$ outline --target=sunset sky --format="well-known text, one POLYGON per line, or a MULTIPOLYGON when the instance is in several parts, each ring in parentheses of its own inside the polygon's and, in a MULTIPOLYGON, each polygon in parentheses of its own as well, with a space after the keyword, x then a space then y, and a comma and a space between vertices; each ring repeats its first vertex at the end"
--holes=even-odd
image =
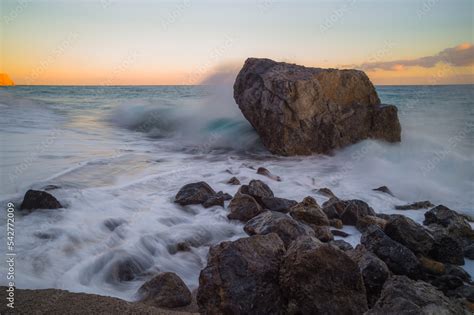
POLYGON ((352 67, 365 70, 376 84, 435 84, 474 83, 473 1, 469 0, 330 1, 274 1, 270 0, 212 1, 185 0, 169 1, 100 0, 94 1, 51 1, 1 0, 0 49, 0 73, 8 73, 16 84, 89 85, 104 84, 110 85, 181 84, 197 84, 217 69, 232 71, 239 68, 247 57, 263 57, 317 67, 352 67))

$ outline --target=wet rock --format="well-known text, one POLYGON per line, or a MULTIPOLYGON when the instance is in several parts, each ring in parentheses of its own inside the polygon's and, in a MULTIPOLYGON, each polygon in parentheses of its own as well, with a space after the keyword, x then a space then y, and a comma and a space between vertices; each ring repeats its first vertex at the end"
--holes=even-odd
POLYGON ((283 243, 277 234, 272 233, 265 235, 258 235, 231 242, 227 241, 211 247, 208 258, 207 265, 201 272, 199 279, 199 286, 197 297, 200 312, 204 314, 278 314, 284 309, 285 303, 279 284, 279 271, 281 260, 285 250, 283 243))
POLYGON ((422 256, 418 256, 419 260, 422 271, 434 275, 441 275, 445 274, 446 270, 446 268, 444 264, 440 262, 434 260, 427 257, 422 256))
POLYGON ((343 237, 347 237, 351 235, 343 231, 339 230, 331 230, 332 234, 335 236, 343 237))
POLYGON ((322 188, 316 191, 320 194, 327 197, 332 198, 337 198, 333 192, 328 188, 324 187, 325 188, 322 188))
POLYGON ((366 315, 399 314, 463 314, 467 313, 461 304, 448 298, 440 291, 433 286, 425 282, 412 280, 404 276, 393 276, 385 282, 380 298, 372 309, 366 315))
POLYGON ((329 226, 329 220, 325 213, 321 209, 315 200, 311 197, 305 197, 303 201, 290 209, 290 215, 295 219, 303 222, 307 224, 318 226, 329 226))
POLYGON ((57 209, 63 207, 55 197, 48 193, 44 191, 32 190, 28 190, 25 195, 22 203, 20 207, 21 210, 49 209, 57 209))
POLYGON ((474 240, 474 234, 472 229, 470 225, 463 216, 452 210, 442 205, 439 205, 425 213, 425 219, 423 223, 425 225, 430 225, 435 224, 445 228, 447 233, 453 237, 466 238, 472 241, 474 240))
POLYGON ((281 177, 273 174, 267 169, 263 167, 259 167, 257 170, 257 174, 265 176, 273 180, 277 181, 281 181, 281 177))
POLYGON ((461 267, 455 265, 449 264, 445 264, 445 274, 455 276, 463 280, 464 282, 471 283, 471 276, 461 267))
POLYGON ((434 237, 421 225, 409 218, 401 215, 394 215, 387 223, 384 231, 389 237, 405 246, 415 253, 426 255, 431 251, 434 245, 434 237))
POLYGON ((289 303, 286 311, 290 314, 363 314, 367 309, 366 293, 361 274, 357 265, 342 251, 329 244, 324 244, 314 238, 308 237, 303 237, 292 243, 285 255, 280 271, 280 279, 281 289, 289 303))
POLYGON ((334 227, 338 229, 342 229, 343 228, 343 224, 341 220, 339 219, 330 219, 329 222, 330 226, 334 227))
POLYGON ((189 305, 193 299, 190 291, 182 280, 175 273, 169 272, 165 272, 159 274, 145 283, 139 288, 138 293, 142 298, 142 303, 153 306, 160 307, 175 308, 189 305))
POLYGON ((429 201, 418 201, 420 202, 415 202, 411 204, 403 205, 399 205, 395 206, 395 209, 400 210, 416 210, 429 208, 435 206, 429 201))
POLYGON ((86 270, 84 280, 85 278, 103 271, 105 283, 106 282, 113 285, 116 285, 122 282, 126 282, 134 280, 138 277, 143 275, 145 271, 153 265, 152 259, 147 256, 140 256, 128 253, 122 250, 118 250, 106 253, 100 257, 91 265, 86 270))
POLYGON ((287 213, 290 209, 292 207, 298 203, 294 200, 291 200, 282 198, 274 197, 265 197, 261 199, 261 203, 263 207, 269 210, 278 212, 287 213))
POLYGON ((263 198, 274 197, 274 195, 272 191, 267 184, 266 185, 263 181, 257 180, 251 180, 248 186, 248 194, 255 198, 258 202, 259 201, 263 198))
POLYGON ((345 204, 344 210, 341 215, 341 220, 345 225, 349 225, 356 226, 358 220, 366 216, 374 216, 376 215, 373 209, 366 203, 360 200, 349 200, 345 201, 341 201, 345 204))
POLYGON ((435 226, 432 230, 432 234, 434 238, 434 242, 432 250, 430 252, 430 256, 435 259, 444 263, 447 263, 459 265, 464 265, 464 254, 463 250, 462 241, 458 238, 452 236, 446 232, 446 230, 435 226))
POLYGON ((306 235, 314 236, 315 234, 313 230, 308 226, 301 223, 282 213, 270 211, 266 211, 253 218, 246 223, 244 230, 248 235, 264 235, 272 233, 276 233, 284 243, 286 247, 293 241, 297 239, 298 237, 306 235))
POLYGON ((176 244, 176 251, 179 252, 183 252, 190 251, 191 249, 191 245, 187 242, 180 242, 176 244))
POLYGON ((237 177, 233 177, 229 179, 227 183, 227 184, 234 185, 239 185, 241 184, 239 179, 237 177))
POLYGON ((372 307, 379 298, 384 284, 390 275, 390 272, 386 264, 374 254, 368 251, 362 246, 359 245, 355 250, 346 252, 358 265, 362 275, 367 294, 367 298, 369 307, 372 307))
POLYGON ((389 237, 377 226, 371 225, 361 237, 361 244, 376 255, 383 261, 384 261, 389 268, 394 274, 401 275, 406 275, 415 279, 419 277, 420 266, 417 257, 407 248, 389 237))
POLYGON ((466 246, 464 249, 464 256, 469 259, 474 260, 474 244, 473 244, 466 246))
POLYGON ((328 243, 333 246, 334 246, 339 249, 343 251, 346 251, 353 250, 353 246, 347 242, 343 240, 333 240, 328 243))
POLYGON ((216 194, 211 196, 202 204, 204 208, 209 208, 215 206, 219 206, 224 207, 224 197, 225 196, 216 194))
POLYGON ((345 209, 345 205, 344 201, 342 201, 335 197, 331 198, 327 201, 323 203, 322 208, 323 211, 329 219, 340 219, 341 215, 345 209))
POLYGON ((316 238, 323 242, 328 242, 332 240, 334 240, 334 236, 332 232, 328 226, 312 226, 313 230, 314 230, 315 236, 316 238))
POLYGON ((230 212, 227 217, 231 220, 238 220, 244 222, 246 222, 261 213, 265 211, 255 199, 249 195, 243 194, 238 192, 231 201, 229 205, 230 212))
POLYGON ((212 196, 217 193, 206 183, 201 181, 202 182, 191 183, 186 185, 181 188, 175 197, 175 203, 182 205, 198 204, 202 204, 208 200, 212 196))
POLYGON ((372 190, 382 192, 388 194, 392 196, 394 196, 393 194, 387 186, 383 186, 379 187, 372 190))
POLYGON ((381 106, 376 90, 366 75, 362 71, 312 68, 277 62, 267 59, 248 58, 237 77, 234 86, 234 97, 242 113, 256 130, 266 148, 272 153, 282 155, 306 155, 314 153, 327 153, 334 149, 371 137, 382 139, 392 142, 399 142, 401 130, 397 115, 397 109, 393 106, 381 106))
POLYGON ((357 220, 356 227, 361 233, 365 232, 369 226, 374 225, 375 225, 379 227, 383 230, 384 230, 387 223, 387 220, 380 218, 376 216, 367 215, 367 216, 362 217, 357 220))
POLYGON ((103 224, 108 230, 112 232, 113 231, 118 227, 125 223, 126 223, 126 221, 125 219, 113 218, 109 218, 104 221, 103 224))
POLYGON ((227 193, 225 193, 221 191, 220 191, 216 193, 216 196, 222 197, 225 201, 230 200, 233 198, 232 195, 231 195, 227 193))

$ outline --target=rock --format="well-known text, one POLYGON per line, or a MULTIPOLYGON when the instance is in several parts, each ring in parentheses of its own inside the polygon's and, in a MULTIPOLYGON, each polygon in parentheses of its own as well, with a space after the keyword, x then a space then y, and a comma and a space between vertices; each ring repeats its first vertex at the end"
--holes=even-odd
POLYGON ((334 236, 332 232, 328 226, 312 226, 313 229, 315 233, 315 237, 321 241, 324 242, 328 242, 332 240, 334 240, 334 236))
POLYGON ((215 196, 222 197, 225 201, 230 200, 233 198, 232 195, 231 195, 227 193, 225 193, 221 191, 217 192, 215 196))
POLYGON ((427 257, 421 256, 417 257, 419 258, 420 265, 423 271, 433 275, 441 275, 445 274, 446 270, 446 268, 444 264, 440 262, 434 260, 427 257))
POLYGON ((447 233, 454 237, 467 238, 472 241, 474 238, 474 234, 472 229, 470 225, 463 216, 452 210, 442 205, 439 205, 425 213, 425 219, 423 224, 428 225, 435 224, 443 227, 447 229, 447 233))
POLYGON ((358 265, 362 275, 367 294, 367 297, 369 308, 373 306, 380 296, 384 284, 390 275, 390 272, 386 264, 375 255, 367 250, 362 246, 358 246, 355 250, 346 252, 358 265))
POLYGON ((340 200, 336 197, 332 197, 334 198, 331 198, 327 201, 323 203, 322 208, 323 211, 329 219, 340 219, 340 217, 345 208, 345 206, 344 202, 340 200))
POLYGON ((469 259, 474 260, 474 244, 472 244, 464 248, 464 256, 469 259))
POLYGON ((361 233, 365 232, 369 226, 373 225, 377 225, 379 227, 383 230, 384 230, 387 223, 387 220, 380 218, 376 216, 367 215, 367 216, 362 217, 357 220, 356 227, 361 233))
POLYGON ((403 276, 393 276, 385 282, 380 298, 372 309, 366 315, 399 314, 467 314, 462 305, 446 297, 442 292, 437 290, 434 286, 422 281, 415 281, 403 276))
POLYGON ((453 291, 447 292, 447 296, 451 297, 460 298, 464 298, 473 304, 474 300, 474 286, 467 284, 466 284, 457 288, 453 291))
POLYGON ((325 213, 321 209, 315 200, 311 197, 305 197, 303 201, 290 209, 290 215, 295 219, 303 222, 307 224, 318 226, 329 226, 329 220, 325 213))
POLYGON ((400 210, 416 210, 428 208, 433 207, 435 206, 429 201, 418 201, 420 202, 415 202, 411 204, 403 205, 399 205, 395 206, 395 209, 400 210))
POLYGON ((322 188, 316 191, 320 194, 327 197, 332 198, 337 198, 333 192, 328 188, 324 187, 325 188, 322 188))
POLYGON ((314 232, 310 227, 303 224, 282 213, 270 211, 266 211, 253 218, 246 223, 244 230, 248 235, 264 235, 272 233, 276 233, 284 243, 286 247, 293 241, 299 237, 304 235, 315 236, 314 232))
POLYGON ((393 194, 387 186, 380 186, 380 187, 373 189, 373 191, 377 191, 382 192, 388 194, 392 196, 394 196, 393 194))
POLYGON ((345 225, 349 225, 356 226, 358 220, 366 216, 376 216, 375 211, 366 203, 360 200, 349 200, 347 201, 341 201, 345 204, 344 210, 341 215, 341 220, 345 225))
POLYGON ((202 204, 208 200, 208 198, 216 194, 216 193, 206 182, 200 181, 202 182, 191 183, 184 186, 180 189, 175 198, 174 202, 183 205, 198 204, 202 204))
POLYGON ((397 109, 393 106, 381 106, 376 90, 363 71, 311 68, 285 63, 280 63, 267 59, 248 58, 234 83, 234 98, 243 114, 256 130, 266 148, 272 153, 282 155, 306 155, 314 153, 327 153, 335 149, 372 137, 392 142, 399 142, 401 130, 397 115, 397 109))
POLYGON ((139 288, 138 293, 142 298, 142 303, 149 305, 159 307, 175 308, 189 305, 193 299, 190 291, 182 280, 175 273, 169 272, 163 272, 153 278, 145 283, 139 288))
POLYGON ((463 282, 461 278, 451 275, 442 275, 432 280, 431 284, 436 287, 441 291, 446 294, 450 291, 454 290, 462 286, 463 286, 463 282))
POLYGON ((282 198, 274 197, 265 197, 261 199, 261 203, 263 207, 269 210, 278 212, 287 213, 290 209, 292 207, 298 203, 294 200, 291 200, 282 198))
POLYGON ((471 283, 471 278, 470 274, 466 272, 463 268, 455 265, 449 264, 445 264, 445 274, 450 275, 452 275, 458 277, 464 281, 464 282, 471 283))
POLYGON ((361 237, 361 244, 365 246, 368 250, 372 252, 385 262, 389 268, 394 274, 401 275, 406 275, 415 279, 419 277, 420 265, 416 256, 409 249, 387 236, 378 226, 372 225, 367 230, 361 237))
POLYGON ((333 246, 334 246, 339 249, 343 251, 348 251, 353 249, 353 246, 347 242, 343 240, 333 240, 328 243, 333 246))
POLYGON ((273 180, 277 181, 281 181, 281 180, 280 176, 274 175, 267 169, 263 167, 259 167, 257 170, 257 174, 265 176, 273 180))
POLYGON ((224 207, 224 197, 225 196, 216 194, 211 196, 202 204, 204 208, 207 208, 215 206, 219 206, 224 207))
POLYGON ((233 177, 229 179, 227 183, 227 184, 234 185, 239 185, 241 184, 239 179, 237 177, 233 177))
POLYGON ((426 255, 431 251, 434 245, 434 237, 421 225, 409 218, 401 215, 393 215, 386 225, 384 231, 389 237, 405 246, 415 253, 426 255))
POLYGON ((184 241, 185 242, 180 242, 176 244, 176 252, 184 252, 191 251, 191 246, 188 242, 184 241))
POLYGON ((22 203, 20 207, 21 210, 50 209, 57 209, 63 207, 55 197, 48 193, 44 191, 28 190, 25 195, 22 203))
POLYGON ((265 211, 254 198, 249 195, 237 193, 231 201, 229 205, 230 212, 227 217, 231 220, 238 220, 244 222, 244 223, 261 213, 265 211))
POLYGON ((335 236, 343 237, 347 237, 351 235, 343 231, 339 230, 331 230, 332 234, 335 236))
POLYGON ((274 195, 272 191, 267 184, 266 185, 263 181, 257 180, 251 180, 248 186, 248 194, 255 198, 258 202, 260 202, 262 198, 270 197, 274 197, 274 195))
POLYGON ((146 271, 153 265, 153 261, 148 255, 134 255, 122 250, 114 250, 116 251, 107 252, 98 258, 90 265, 86 269, 84 277, 94 274, 102 274, 105 282, 112 285, 123 285, 123 282, 131 281, 143 276, 146 271))
POLYGON ((329 222, 330 226, 334 227, 338 229, 342 229, 343 228, 343 224, 341 220, 339 219, 330 219, 329 222))
POLYGON ((208 258, 207 265, 200 273, 197 297, 200 313, 207 314, 278 314, 286 306, 279 284, 279 271, 281 260, 285 250, 283 243, 277 234, 272 233, 265 235, 258 235, 233 241, 227 241, 211 247, 208 258))
POLYGON ((367 309, 366 295, 362 277, 357 264, 353 261, 342 251, 329 244, 323 244, 313 237, 303 237, 292 243, 284 257, 280 272, 280 280, 281 290, 285 295, 288 302, 287 313, 292 314, 363 314, 367 309))
POLYGON ((430 256, 435 259, 444 263, 447 263, 459 265, 464 265, 464 253, 462 244, 461 240, 452 236, 446 232, 446 230, 438 227, 432 230, 432 234, 434 237, 434 242, 433 247, 430 253, 430 256))

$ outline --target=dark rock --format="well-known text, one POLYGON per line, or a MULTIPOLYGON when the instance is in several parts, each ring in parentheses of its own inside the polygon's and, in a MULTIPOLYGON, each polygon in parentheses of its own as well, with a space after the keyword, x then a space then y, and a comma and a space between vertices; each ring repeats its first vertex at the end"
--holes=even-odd
POLYGON ((433 286, 423 281, 415 281, 403 276, 393 276, 385 282, 380 298, 372 309, 366 315, 399 314, 467 314, 462 305, 448 298, 440 291, 433 286))
POLYGON ((416 210, 428 208, 435 206, 429 201, 418 201, 420 202, 415 202, 411 204, 403 205, 399 205, 395 206, 395 209, 400 210, 416 210))
POLYGON ((379 187, 372 190, 382 192, 388 194, 392 196, 394 196, 393 194, 387 186, 383 186, 379 187))
POLYGON ((112 232, 113 231, 118 227, 127 222, 123 219, 109 218, 104 221, 103 224, 106 228, 112 232))
POLYGON ((180 189, 175 198, 175 203, 182 205, 198 204, 202 204, 208 200, 208 198, 216 194, 216 193, 207 183, 200 181, 202 182, 191 183, 184 186, 180 189))
POLYGON ((222 197, 225 201, 230 200, 233 198, 232 195, 231 195, 227 193, 225 193, 221 191, 217 192, 215 196, 222 197))
POLYGON ((474 302, 474 286, 472 285, 466 284, 457 288, 453 291, 448 291, 446 294, 447 296, 457 298, 464 298, 467 300, 472 303, 474 302))
POLYGON ((219 206, 224 207, 224 196, 222 195, 214 194, 216 195, 212 195, 202 204, 204 208, 207 208, 215 206, 219 206))
POLYGON ((461 278, 451 275, 442 275, 432 280, 431 284, 436 287, 441 291, 446 294, 448 292, 452 290, 454 290, 462 286, 463 282, 461 278))
POLYGON ((287 213, 290 209, 292 207, 298 203, 294 200, 291 200, 282 198, 274 197, 265 197, 261 199, 261 203, 263 207, 269 210, 278 212, 287 213))
POLYGON ((466 246, 464 249, 464 256, 469 259, 474 260, 474 244, 473 244, 466 246))
POLYGON ((239 185, 241 184, 239 179, 237 177, 233 177, 229 179, 227 183, 231 185, 239 185))
POLYGON ((341 215, 345 209, 345 205, 344 201, 342 201, 335 197, 331 198, 327 201, 323 203, 322 208, 323 211, 329 219, 340 219, 341 215))
POLYGON ((231 220, 239 220, 243 222, 246 222, 261 213, 265 211, 259 204, 252 196, 240 193, 237 193, 231 201, 229 205, 230 212, 227 217, 231 220))
POLYGON ((386 264, 374 254, 368 251, 362 246, 358 246, 355 250, 346 252, 358 265, 362 275, 367 294, 367 298, 369 307, 372 307, 379 298, 384 284, 390 275, 390 272, 386 264))
POLYGON ((341 220, 339 219, 330 219, 329 222, 330 226, 334 227, 338 229, 342 229, 343 228, 343 224, 341 220))
POLYGON ((445 264, 445 274, 455 276, 463 280, 464 282, 471 283, 471 278, 470 274, 466 272, 463 268, 455 265, 449 264, 445 264))
POLYGON ((138 293, 142 298, 142 302, 145 304, 157 307, 175 308, 189 305, 193 299, 190 291, 185 284, 175 273, 169 272, 165 272, 159 274, 145 283, 139 288, 138 293))
POLYGON ((282 213, 270 211, 266 211, 253 218, 246 223, 244 230, 248 235, 264 235, 272 233, 276 233, 284 243, 286 247, 293 241, 297 239, 298 237, 306 235, 313 236, 315 235, 314 231, 308 226, 301 223, 282 213))
POLYGON ((310 226, 313 228, 315 235, 316 238, 323 242, 328 242, 332 240, 334 240, 334 236, 332 232, 328 226, 310 226))
POLYGON ((346 251, 353 250, 353 246, 347 242, 343 240, 333 240, 328 243, 333 246, 334 246, 343 251, 346 251))
POLYGON ((251 180, 248 186, 248 194, 255 198, 259 203, 261 199, 267 197, 274 197, 274 195, 272 191, 267 184, 266 185, 263 181, 257 180, 251 180))
POLYGON ((453 264, 460 265, 464 265, 464 255, 463 248, 461 240, 450 235, 446 233, 446 230, 438 227, 432 230, 432 234, 434 238, 434 242, 433 247, 429 255, 440 262, 453 264))
POLYGON ((472 229, 470 225, 463 216, 452 210, 442 205, 439 205, 425 213, 425 219, 423 224, 428 225, 436 224, 445 228, 448 234, 454 237, 465 238, 470 240, 474 240, 474 234, 472 229))
POLYGON ((373 209, 366 203, 360 200, 349 200, 347 201, 342 201, 345 205, 344 210, 341 215, 341 220, 345 225, 349 225, 356 226, 358 220, 363 217, 368 216, 374 216, 376 215, 373 209))
POLYGON ((176 251, 179 252, 183 252, 190 251, 191 249, 191 245, 187 242, 180 242, 176 244, 176 251))
POLYGON ((256 130, 265 146, 271 153, 283 155, 306 155, 314 153, 327 153, 335 149, 372 137, 392 142, 399 142, 401 130, 397 115, 397 109, 393 106, 381 106, 376 90, 363 71, 312 68, 277 62, 267 59, 249 58, 238 75, 234 87, 234 97, 243 114, 256 130))
POLYGON ((446 268, 444 264, 440 262, 434 260, 427 257, 422 256, 418 256, 419 260, 422 271, 433 275, 441 275, 445 274, 446 270, 446 268))
POLYGON ((385 262, 389 268, 394 274, 401 275, 406 275, 415 279, 419 277, 420 266, 417 257, 409 249, 387 236, 379 227, 372 225, 367 230, 361 237, 361 244, 365 246, 368 250, 372 252, 385 262))
POLYGON ((258 235, 247 238, 243 238, 233 242, 227 241, 211 247, 209 253, 207 265, 201 272, 199 279, 199 286, 197 297, 200 312, 204 314, 278 314, 286 305, 279 284, 279 271, 281 260, 285 250, 283 243, 276 233, 265 235, 258 235))
POLYGON ((328 188, 324 187, 324 188, 319 189, 317 192, 322 195, 330 198, 337 198, 333 192, 328 188))
POLYGON ((57 209, 63 207, 55 197, 48 193, 44 191, 28 190, 25 195, 22 203, 20 207, 21 210, 48 209, 57 209))
POLYGON ((257 174, 265 176, 273 180, 277 181, 281 181, 281 177, 273 174, 267 169, 263 167, 259 167, 257 170, 257 174))
POLYGON ((421 225, 409 218, 401 215, 395 215, 388 221, 385 227, 385 233, 394 240, 405 246, 415 253, 426 255, 431 251, 434 245, 434 237, 421 225))
POLYGON ((343 237, 347 237, 351 235, 343 231, 339 230, 331 230, 332 234, 335 236, 343 237))
POLYGON ((369 226, 374 225, 375 225, 379 227, 383 230, 384 230, 387 223, 387 220, 380 218, 376 216, 367 215, 367 216, 362 217, 357 220, 356 227, 361 233, 365 232, 369 226))
POLYGON ((376 213, 376 217, 386 220, 386 221, 390 220, 391 216, 390 214, 380 213, 376 213))
POLYGON ((291 244, 284 258, 280 271, 280 281, 281 289, 287 298, 288 304, 286 311, 290 314, 361 314, 367 311, 367 305, 365 289, 359 269, 356 263, 349 258, 344 252, 331 245, 321 243, 317 239, 309 237, 302 237, 291 244))
POLYGON ((307 224, 318 226, 329 226, 329 220, 325 213, 321 209, 315 200, 311 197, 305 197, 303 201, 299 203, 290 209, 290 215, 294 218, 307 224))
POLYGON ((147 269, 153 265, 152 259, 146 256, 133 255, 121 250, 115 250, 117 251, 108 252, 98 258, 92 265, 88 266, 90 269, 85 272, 86 275, 90 275, 99 273, 99 271, 104 274, 104 278, 105 282, 110 284, 115 285, 134 280, 143 275, 147 269))

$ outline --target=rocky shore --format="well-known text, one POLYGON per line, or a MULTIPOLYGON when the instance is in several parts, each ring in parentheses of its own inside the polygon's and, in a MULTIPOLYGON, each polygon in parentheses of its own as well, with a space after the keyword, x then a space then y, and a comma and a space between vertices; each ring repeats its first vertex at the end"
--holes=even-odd
MULTIPOLYGON (((137 291, 140 302, 130 303, 111 298, 49 290, 18 290, 18 305, 26 307, 52 300, 52 311, 71 313, 84 311, 99 313, 115 310, 125 313, 175 314, 162 309, 213 314, 468 314, 474 311, 474 287, 471 277, 462 267, 465 258, 473 259, 474 233, 466 217, 442 205, 423 210, 420 205, 433 206, 427 202, 404 206, 425 212, 423 226, 401 214, 390 215, 379 213, 362 200, 341 200, 326 187, 317 193, 327 195, 327 201, 320 206, 311 195, 300 202, 277 197, 267 183, 255 179, 240 187, 234 196, 215 190, 205 182, 188 183, 176 193, 175 202, 181 206, 200 205, 204 208, 221 207, 228 209, 228 219, 243 222, 247 237, 210 246, 206 267, 201 271, 198 290, 193 294, 175 273, 163 272, 152 277, 137 291), (334 240, 334 235, 341 236, 348 235, 341 229, 345 226, 355 226, 362 234, 360 244, 355 248, 343 240, 334 240)), ((27 191, 22 207, 26 211, 45 206, 57 207, 60 203, 47 192, 27 191)), ((120 278, 125 282, 132 266, 122 266, 120 278)), ((228 185, 236 185, 239 178, 230 178, 228 185)), ((183 251, 193 244, 179 244, 183 251)), ((50 313, 45 305, 43 313, 50 313)))

